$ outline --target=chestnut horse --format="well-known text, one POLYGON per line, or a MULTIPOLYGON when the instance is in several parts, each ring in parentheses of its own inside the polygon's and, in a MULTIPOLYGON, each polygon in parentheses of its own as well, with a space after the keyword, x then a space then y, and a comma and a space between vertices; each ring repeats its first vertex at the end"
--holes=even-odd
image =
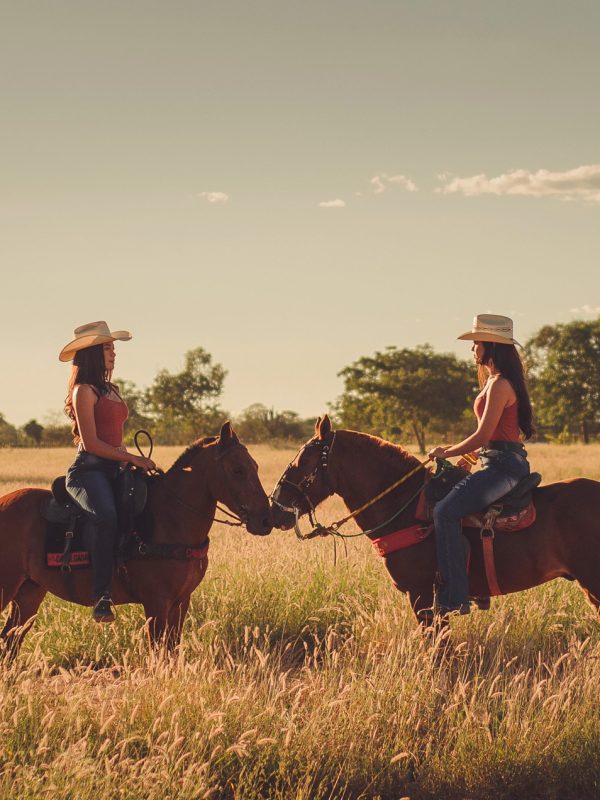
MULTIPOLYGON (((577 580, 594 608, 600 611, 600 482, 579 478, 547 485, 534 490, 537 519, 530 527, 517 532, 496 534, 494 548, 498 580, 504 594, 524 590, 559 577, 577 580)), ((371 435, 347 430, 332 430, 329 418, 317 420, 315 437, 307 442, 294 460, 286 469, 273 491, 271 518, 273 526, 287 531, 294 525, 296 508, 300 516, 311 511, 328 496, 338 494, 350 510, 359 508, 418 465, 419 461, 401 448, 371 435)), ((384 556, 385 564, 395 586, 407 594, 418 620, 426 625, 431 623, 437 565, 434 535, 418 543, 384 556)), ((418 470, 408 480, 356 516, 357 525, 364 531, 373 530, 387 521, 411 499, 404 511, 369 538, 381 537, 417 523, 415 516, 418 490, 425 480, 425 470, 418 470)), ((471 598, 489 597, 490 593, 486 578, 479 529, 463 528, 470 545, 469 585, 471 598)))
MULTIPOLYGON (((251 534, 265 535, 271 532, 268 499, 258 477, 257 464, 226 422, 218 436, 199 440, 185 450, 167 472, 149 478, 147 506, 153 521, 153 542, 166 545, 177 543, 180 554, 202 553, 202 557, 188 560, 165 558, 126 560, 125 571, 114 570, 113 599, 115 604, 142 603, 149 626, 151 643, 165 641, 171 648, 178 643, 192 593, 204 577, 208 559, 203 551, 208 543, 208 534, 214 519, 217 502, 222 502, 242 520, 251 534)), ((0 611, 12 602, 7 622, 0 636, 12 650, 16 650, 47 592, 69 601, 88 606, 93 604, 91 569, 78 569, 65 573, 45 565, 45 521, 41 512, 50 495, 48 490, 25 488, 0 497, 0 611)))

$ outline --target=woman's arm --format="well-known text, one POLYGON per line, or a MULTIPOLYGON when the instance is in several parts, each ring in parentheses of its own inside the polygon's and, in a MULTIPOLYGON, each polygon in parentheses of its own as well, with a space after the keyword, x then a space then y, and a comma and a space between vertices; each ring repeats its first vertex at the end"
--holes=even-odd
POLYGON ((95 405, 98 399, 92 388, 85 384, 78 384, 73 391, 73 403, 80 439, 85 451, 99 457, 122 462, 131 463, 143 469, 152 469, 156 465, 149 459, 128 453, 126 449, 117 448, 104 442, 97 437, 94 410, 95 405))
POLYGON ((443 448, 436 448, 429 453, 430 457, 450 457, 459 456, 477 450, 488 443, 497 426, 503 411, 513 398, 512 388, 508 380, 502 379, 493 381, 488 389, 484 413, 480 420, 476 431, 458 444, 443 448))

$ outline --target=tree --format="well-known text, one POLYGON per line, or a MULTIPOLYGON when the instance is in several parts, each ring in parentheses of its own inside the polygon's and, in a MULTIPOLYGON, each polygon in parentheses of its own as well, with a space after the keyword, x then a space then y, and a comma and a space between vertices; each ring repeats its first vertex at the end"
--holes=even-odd
POLYGON ((592 430, 597 427, 600 420, 600 318, 594 321, 575 321, 570 323, 543 326, 525 345, 525 354, 529 369, 531 392, 536 418, 542 426, 550 426, 557 434, 576 427, 584 443, 589 443, 592 430))
POLYGON ((118 379, 114 381, 118 388, 121 396, 127 405, 128 409, 128 418, 125 425, 125 440, 128 445, 132 443, 135 432, 141 429, 148 429, 152 427, 152 419, 146 412, 146 402, 144 392, 138 389, 134 382, 128 380, 118 379))
POLYGON ((40 446, 44 430, 44 427, 40 424, 34 419, 32 419, 24 425, 22 427, 23 432, 35 442, 36 446, 40 446))
POLYGON ((50 423, 44 427, 42 444, 46 447, 72 447, 74 443, 71 425, 67 424, 50 423))
POLYGON ((17 429, 6 420, 3 414, 0 413, 0 446, 17 446, 19 443, 19 435, 17 429))
POLYGON ((263 442, 275 440, 300 441, 310 438, 313 433, 314 420, 304 420, 295 412, 287 410, 279 412, 272 408, 268 408, 261 403, 255 403, 244 410, 235 422, 237 432, 240 438, 249 442, 263 442))
POLYGON ((406 427, 414 434, 420 450, 424 454, 427 432, 435 429, 441 432, 460 424, 473 396, 473 374, 468 364, 449 354, 436 354, 429 345, 422 345, 413 350, 391 347, 370 357, 363 357, 341 371, 345 384, 344 392, 333 406, 334 414, 344 426, 356 429, 366 429, 391 439, 398 438, 406 427))
POLYGON ((166 370, 161 370, 144 396, 146 413, 151 417, 157 437, 165 444, 178 443, 196 438, 203 432, 213 431, 225 412, 218 407, 218 399, 222 392, 226 371, 221 365, 212 362, 212 356, 200 346, 185 353, 184 369, 179 373, 173 374, 166 370))
POLYGON ((72 424, 63 411, 50 411, 45 414, 43 419, 44 429, 42 439, 42 446, 47 447, 73 447, 72 424))

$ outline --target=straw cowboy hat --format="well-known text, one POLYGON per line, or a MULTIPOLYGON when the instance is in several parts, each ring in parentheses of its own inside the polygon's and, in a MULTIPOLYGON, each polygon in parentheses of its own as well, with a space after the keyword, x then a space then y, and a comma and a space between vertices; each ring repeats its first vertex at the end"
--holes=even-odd
POLYGON ((61 351, 59 355, 59 361, 66 362, 72 360, 75 355, 78 351, 88 347, 118 340, 123 341, 129 341, 132 337, 128 331, 115 331, 111 332, 105 321, 98 321, 77 327, 74 331, 74 340, 68 343, 61 351))
POLYGON ((509 318, 505 316, 489 314, 479 314, 474 317, 472 330, 461 335, 457 338, 461 340, 469 340, 487 342, 494 342, 521 346, 513 337, 513 321, 509 318))

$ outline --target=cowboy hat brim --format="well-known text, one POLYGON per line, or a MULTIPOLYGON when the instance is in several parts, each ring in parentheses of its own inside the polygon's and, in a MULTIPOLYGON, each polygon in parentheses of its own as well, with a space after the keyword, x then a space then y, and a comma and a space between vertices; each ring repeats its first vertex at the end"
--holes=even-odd
POLYGON ((519 347, 523 346, 515 340, 501 335, 480 331, 476 332, 470 331, 456 337, 460 340, 465 340, 501 343, 515 345, 519 347))
POLYGON ((59 361, 64 362, 71 361, 76 353, 80 350, 97 345, 118 340, 121 341, 127 341, 131 340, 132 336, 128 331, 115 331, 110 333, 111 336, 95 334, 80 337, 72 341, 63 348, 59 355, 59 361))

